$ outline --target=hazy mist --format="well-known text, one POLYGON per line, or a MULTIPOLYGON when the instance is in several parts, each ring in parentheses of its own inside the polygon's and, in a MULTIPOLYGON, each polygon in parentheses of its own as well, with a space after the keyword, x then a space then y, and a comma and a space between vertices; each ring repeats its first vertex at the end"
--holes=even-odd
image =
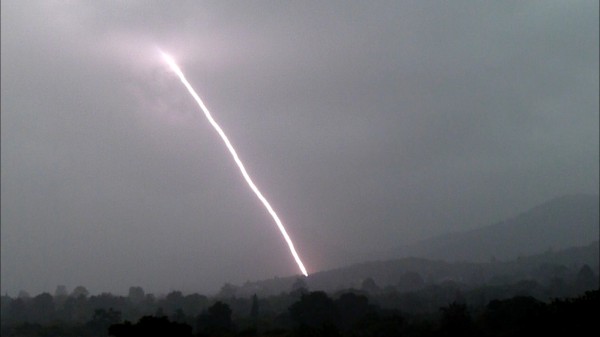
POLYGON ((156 48, 170 52, 232 141, 252 177, 283 220, 309 273, 358 261, 438 234, 490 225, 560 195, 579 193, 599 194, 599 6, 597 1, 489 2, 443 1, 314 2, 132 1, 122 2, 2 1, 1 20, 1 292, 13 295, 23 288, 33 293, 54 290, 58 284, 84 285, 92 292, 125 293, 132 284, 161 294, 172 290, 214 292, 224 283, 293 275, 300 273, 272 219, 246 185, 226 149, 182 85, 161 60, 156 48))

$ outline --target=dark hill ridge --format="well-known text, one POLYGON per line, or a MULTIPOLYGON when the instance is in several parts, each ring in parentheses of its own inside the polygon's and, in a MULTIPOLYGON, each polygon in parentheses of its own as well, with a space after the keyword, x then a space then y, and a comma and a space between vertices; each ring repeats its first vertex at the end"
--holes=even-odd
POLYGON ((488 261, 492 258, 504 260, 516 258, 520 256, 536 254, 551 249, 563 249, 569 247, 584 245, 599 238, 600 233, 599 202, 599 196, 579 194, 559 197, 531 209, 511 219, 492 225, 472 230, 452 233, 434 237, 405 247, 392 254, 396 257, 407 256, 414 256, 432 259, 442 259, 446 261, 468 261, 479 262, 488 261))
POLYGON ((296 276, 252 282, 248 282, 237 290, 237 296, 250 296, 255 293, 263 296, 277 294, 290 291, 294 283, 299 278, 305 281, 310 290, 324 290, 330 292, 348 288, 360 289, 364 280, 371 278, 382 288, 389 286, 398 286, 410 276, 418 274, 424 283, 431 284, 438 283, 449 280, 467 284, 478 284, 500 280, 505 283, 515 282, 524 279, 536 278, 536 275, 549 270, 568 270, 572 273, 576 273, 584 264, 590 266, 595 274, 599 275, 600 263, 600 243, 596 241, 585 246, 573 247, 559 251, 548 251, 544 253, 503 262, 493 261, 481 263, 469 262, 449 262, 419 258, 406 258, 383 261, 375 261, 356 264, 345 267, 319 272, 312 274, 306 279, 296 276))
POLYGON ((549 251, 542 254, 534 255, 504 262, 487 262, 483 263, 465 262, 450 262, 417 258, 407 258, 384 261, 367 262, 333 270, 316 273, 310 276, 307 283, 312 288, 332 291, 336 289, 351 288, 360 288, 363 281, 368 278, 373 278, 380 287, 395 285, 406 275, 410 273, 418 273, 426 283, 437 283, 447 280, 451 280, 468 283, 476 283, 499 276, 510 279, 527 278, 538 268, 543 265, 562 266, 576 270, 586 263, 598 274, 600 248, 598 240, 588 245, 581 247, 573 247, 559 251, 549 251))
MULTIPOLYGON (((381 286, 397 284, 399 276, 411 272, 415 272, 422 276, 425 281, 437 282, 444 279, 451 279, 469 281, 475 274, 494 273, 525 275, 533 268, 542 264, 565 265, 574 268, 588 263, 597 274, 599 267, 598 257, 599 253, 598 240, 600 235, 599 196, 579 194, 559 197, 533 208, 511 219, 489 226, 477 229, 438 236, 408 246, 394 254, 395 259, 357 264, 347 267, 315 273, 305 280, 311 290, 332 290, 351 287, 359 287, 364 279, 371 277, 381 286)), ((276 294, 289 291, 297 277, 286 277, 254 282, 248 282, 238 290, 238 294, 276 294)))

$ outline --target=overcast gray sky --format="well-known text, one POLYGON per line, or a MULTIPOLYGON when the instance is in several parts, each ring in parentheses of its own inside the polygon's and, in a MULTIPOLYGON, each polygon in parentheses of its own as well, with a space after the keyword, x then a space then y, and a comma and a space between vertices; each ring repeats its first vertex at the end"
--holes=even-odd
POLYGON ((1 291, 14 295, 22 288, 34 294, 54 290, 57 285, 84 285, 93 293, 108 291, 124 294, 132 284, 157 293, 173 290, 214 292, 223 284, 297 274, 298 270, 276 226, 245 183, 223 144, 184 88, 159 57, 157 46, 171 53, 237 149, 251 176, 282 218, 309 272, 339 266, 437 234, 491 224, 562 194, 599 192, 599 130, 598 1, 289 1, 1 1, 1 291))

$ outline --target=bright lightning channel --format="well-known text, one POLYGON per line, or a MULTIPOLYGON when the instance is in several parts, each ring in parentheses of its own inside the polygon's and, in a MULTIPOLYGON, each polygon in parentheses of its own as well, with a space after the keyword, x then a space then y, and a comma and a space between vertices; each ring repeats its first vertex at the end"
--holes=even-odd
POLYGON ((210 123, 220 136, 227 147, 247 183, 270 214, 275 222, 288 245, 291 252, 299 268, 304 276, 309 276, 299 256, 294 247, 293 243, 278 216, 269 203, 254 183, 248 174, 242 162, 239 158, 233 146, 226 135, 221 128, 213 118, 209 111, 188 81, 186 79, 183 73, 171 56, 161 51, 163 57, 172 70, 176 73, 181 81, 197 103, 210 123))

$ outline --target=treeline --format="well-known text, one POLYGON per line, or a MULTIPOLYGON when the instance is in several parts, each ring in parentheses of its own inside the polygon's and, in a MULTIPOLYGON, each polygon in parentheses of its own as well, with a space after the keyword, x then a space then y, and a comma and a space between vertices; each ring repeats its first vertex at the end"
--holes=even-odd
POLYGON ((319 291, 309 292, 304 279, 297 279, 290 290, 274 296, 236 297, 234 285, 225 284, 217 296, 211 298, 197 294, 185 295, 177 290, 159 298, 147 293, 140 287, 131 287, 127 296, 117 296, 107 293, 92 296, 81 285, 68 294, 64 286, 58 286, 54 295, 43 293, 33 297, 22 291, 18 297, 2 296, 1 336, 109 336, 165 335, 172 336, 428 336, 454 335, 512 336, 533 331, 564 331, 569 334, 590 324, 599 311, 598 277, 587 267, 581 270, 575 283, 560 285, 581 291, 576 297, 553 296, 552 289, 530 280, 498 286, 467 288, 455 281, 447 281, 404 292, 379 288, 373 279, 366 279, 359 290, 348 289, 329 294, 319 291))
POLYGON ((540 301, 530 296, 519 296, 502 300, 494 300, 479 308, 455 301, 427 314, 410 314, 394 309, 385 309, 371 303, 367 295, 348 292, 332 297, 324 292, 300 292, 291 296, 300 295, 285 311, 273 316, 262 314, 258 298, 254 295, 250 300, 250 310, 244 314, 238 313, 237 318, 228 304, 217 300, 195 317, 184 314, 182 309, 177 309, 169 316, 161 309, 151 315, 145 315, 134 321, 124 320, 121 312, 115 309, 97 309, 86 323, 67 322, 56 320, 45 323, 33 323, 3 324, 2 336, 65 336, 170 336, 174 337, 231 336, 512 336, 548 334, 581 335, 596 328, 597 314, 600 308, 600 290, 593 290, 576 297, 567 299, 556 299, 548 303, 540 301))

